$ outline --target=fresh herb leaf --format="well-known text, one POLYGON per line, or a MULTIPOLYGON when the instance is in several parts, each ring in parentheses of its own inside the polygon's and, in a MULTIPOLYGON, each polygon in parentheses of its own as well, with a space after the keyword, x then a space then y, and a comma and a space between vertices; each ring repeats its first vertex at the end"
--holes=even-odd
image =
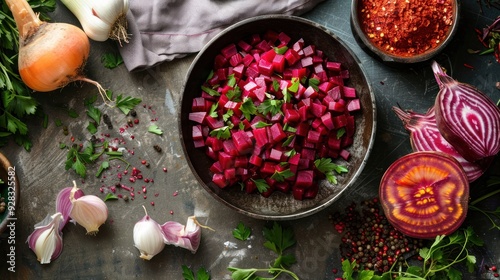
POLYGON ((188 266, 184 265, 182 265, 182 269, 183 271, 182 275, 184 280, 209 280, 211 279, 210 275, 206 269, 202 267, 199 268, 196 274, 196 278, 194 274, 194 273, 188 266))
POLYGON ((286 46, 278 47, 274 47, 274 49, 276 53, 276 54, 280 54, 281 55, 285 54, 288 49, 288 46, 284 45, 286 46))
POLYGON ((234 111, 230 109, 228 110, 227 111, 225 114, 224 113, 222 117, 224 122, 227 122, 232 115, 233 117, 234 111))
POLYGON ((314 163, 316 167, 320 172, 324 173, 328 181, 333 184, 337 184, 337 179, 333 171, 334 171, 338 174, 348 172, 348 169, 344 166, 338 165, 333 163, 331 158, 322 158, 314 161, 314 163))
POLYGON ((150 132, 158 135, 162 135, 163 133, 163 131, 155 124, 148 126, 148 132, 150 132))
POLYGON ((99 125, 101 121, 101 111, 97 108, 91 105, 89 105, 87 106, 87 110, 86 112, 87 116, 94 120, 97 125, 99 125))
POLYGON ((242 222, 239 222, 237 226, 232 232, 233 235, 236 239, 244 241, 246 240, 250 237, 251 233, 251 229, 243 224, 242 222))
POLYGON ((103 63, 104 67, 109 69, 113 69, 124 63, 123 59, 119 53, 115 52, 111 53, 107 53, 103 54, 101 58, 101 62, 103 63))
POLYGON ((340 139, 344 134, 345 136, 346 131, 344 127, 343 127, 339 129, 338 128, 336 135, 337 139, 340 139))
POLYGON ((71 108, 69 110, 68 108, 68 113, 69 117, 74 118, 78 118, 79 116, 79 115, 76 111, 75 109, 71 108))
POLYGON ((129 113, 134 107, 142 102, 143 101, 139 98, 134 98, 129 96, 125 97, 121 96, 123 95, 118 95, 115 101, 115 106, 119 108, 125 115, 129 113))
POLYGON ((257 188, 257 190, 261 193, 266 192, 270 187, 264 179, 251 179, 255 184, 257 188))
POLYGON ((113 200, 117 200, 118 198, 118 196, 112 193, 107 193, 104 199, 104 201, 113 200))
POLYGON ((247 120, 251 120, 253 115, 255 115, 257 111, 257 108, 253 102, 253 100, 252 99, 247 97, 247 98, 244 99, 240 107, 240 109, 243 114, 247 120))
POLYGON ((86 164, 90 163, 91 162, 90 157, 90 155, 84 151, 83 153, 79 151, 77 146, 75 147, 71 147, 69 150, 66 158, 65 167, 66 170, 73 169, 80 177, 85 178, 86 176, 86 170, 87 172, 86 164))
POLYGON ((109 166, 110 166, 108 161, 103 161, 100 166, 96 174, 96 177, 100 177, 103 171, 109 168, 109 166))
POLYGON ((295 134, 292 134, 286 137, 288 138, 283 142, 282 147, 286 147, 290 145, 294 139, 295 138, 295 134))
POLYGON ((285 179, 292 177, 295 175, 289 168, 282 171, 277 171, 277 169, 271 177, 271 179, 273 179, 279 182, 281 182, 285 181, 285 179))
POLYGON ((288 87, 288 91, 295 93, 298 91, 299 87, 300 81, 298 77, 294 77, 291 79, 291 83, 288 87))
POLYGON ((88 133, 94 134, 98 132, 96 131, 98 131, 96 126, 94 122, 89 122, 88 126, 87 124, 87 130, 90 132, 88 133))
POLYGON ((231 74, 227 76, 227 85, 230 87, 234 87, 236 84, 236 79, 234 75, 235 74, 231 74))
POLYGON ((208 94, 212 96, 220 96, 220 93, 217 91, 213 89, 206 86, 202 86, 201 89, 208 94))
POLYGON ((225 127, 218 128, 211 131, 210 132, 209 134, 212 136, 216 137, 218 139, 228 139, 231 137, 230 130, 229 126, 223 126, 225 127))
POLYGON ((270 99, 266 99, 257 107, 257 111, 265 115, 269 114, 274 115, 281 113, 281 107, 283 103, 283 100, 270 99))
POLYGON ((213 118, 217 118, 218 116, 217 110, 218 108, 219 103, 218 102, 214 104, 213 103, 209 111, 209 116, 213 118))
POLYGON ((256 128, 261 128, 269 126, 272 126, 272 124, 269 124, 262 121, 258 121, 255 125, 256 128))
POLYGON ((309 86, 311 86, 315 91, 319 91, 319 87, 318 87, 320 83, 320 80, 316 78, 310 78, 308 81, 309 86))
POLYGON ((241 89, 237 86, 235 86, 235 87, 227 92, 226 95, 230 101, 239 102, 241 97, 241 89))
POLYGON ((57 119, 53 122, 55 122, 56 127, 59 127, 63 125, 61 120, 59 119, 57 119))

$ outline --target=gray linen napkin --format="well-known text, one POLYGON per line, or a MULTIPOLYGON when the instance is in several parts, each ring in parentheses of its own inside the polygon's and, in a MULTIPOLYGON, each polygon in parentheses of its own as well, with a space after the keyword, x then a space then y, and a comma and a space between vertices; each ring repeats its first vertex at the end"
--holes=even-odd
POLYGON ((238 21, 258 15, 271 14, 278 14, 299 15, 310 10, 316 5, 325 0, 130 0, 130 10, 127 16, 131 37, 129 43, 125 43, 119 49, 126 67, 130 71, 144 70, 165 61, 170 61, 199 51, 208 41, 225 28, 238 21))

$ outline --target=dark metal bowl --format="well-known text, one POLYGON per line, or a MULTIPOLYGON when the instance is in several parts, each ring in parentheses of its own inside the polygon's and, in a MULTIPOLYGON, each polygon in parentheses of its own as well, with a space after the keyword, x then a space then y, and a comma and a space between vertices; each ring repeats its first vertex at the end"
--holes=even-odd
POLYGON ((197 55, 189 68, 184 85, 179 123, 181 140, 188 163, 195 176, 204 189, 216 199, 236 211, 255 218, 271 220, 283 220, 300 218, 317 212, 332 204, 342 192, 356 181, 365 165, 373 145, 376 127, 376 111, 375 98, 359 61, 350 49, 338 38, 324 27, 308 20, 293 16, 275 15, 267 15, 247 19, 233 25, 223 31, 210 41, 197 55), (353 145, 350 149, 351 158, 347 164, 349 171, 346 175, 338 176, 338 184, 332 185, 325 180, 320 182, 320 190, 316 198, 308 200, 298 201, 293 198, 291 194, 284 194, 280 192, 274 192, 270 197, 266 198, 258 194, 246 194, 237 187, 221 189, 211 182, 212 177, 209 168, 213 162, 205 153, 204 149, 195 149, 192 138, 192 122, 188 119, 193 98, 201 95, 201 86, 208 76, 212 68, 215 56, 226 46, 230 43, 236 43, 241 39, 256 33, 261 34, 270 29, 279 32, 283 31, 292 37, 292 42, 301 38, 305 40, 306 44, 313 44, 322 51, 332 60, 341 62, 350 72, 349 86, 355 87, 361 100, 362 112, 356 116, 356 132, 353 145))
POLYGON ((407 64, 414 64, 428 61, 443 51, 443 50, 453 38, 458 28, 459 24, 460 5, 458 0, 453 0, 453 24, 449 29, 446 38, 440 45, 421 54, 413 56, 398 56, 385 51, 374 45, 363 30, 359 17, 359 7, 361 0, 352 0, 350 21, 353 34, 356 40, 363 50, 369 54, 388 64, 395 66, 407 64))
MULTIPOLYGON (((4 198, 4 201, 6 205, 6 208, 4 212, 0 214, 0 236, 6 231, 8 223, 15 220, 15 210, 17 209, 17 205, 19 201, 19 181, 16 174, 15 168, 4 155, 0 152, 0 179, 4 182, 0 186, 0 197, 4 198)), ((9 233, 7 236, 11 234, 9 233)))

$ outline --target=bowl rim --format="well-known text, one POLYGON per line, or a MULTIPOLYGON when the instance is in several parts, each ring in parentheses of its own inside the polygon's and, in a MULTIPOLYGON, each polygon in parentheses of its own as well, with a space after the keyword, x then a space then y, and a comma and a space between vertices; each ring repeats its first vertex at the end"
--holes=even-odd
MULTIPOLYGON (((15 212, 17 208, 19 202, 20 190, 20 185, 18 177, 16 172, 13 177, 8 176, 9 168, 15 168, 4 154, 0 151, 0 168, 4 170, 7 175, 7 178, 0 178, 5 182, 3 187, 10 188, 10 181, 11 183, 13 178, 15 183, 14 182, 15 188, 13 193, 14 197, 15 195, 13 205, 9 205, 8 198, 5 198, 7 206, 5 212, 5 218, 0 223, 0 235, 4 235, 3 234, 7 228, 7 224, 11 221, 16 220, 11 216, 15 216, 15 212)), ((11 192, 7 189, 7 192, 10 193, 11 192)))
POLYGON ((455 8, 453 13, 454 21, 444 41, 438 46, 429 51, 427 51, 421 54, 410 57, 403 57, 391 54, 382 50, 376 46, 369 40, 364 32, 361 28, 361 24, 359 23, 358 10, 358 5, 361 0, 352 0, 351 5, 350 17, 351 25, 354 34, 361 42, 369 51, 379 57, 383 62, 396 63, 418 63, 428 61, 445 49, 448 44, 452 41, 459 27, 461 6, 459 0, 451 0, 455 8))
POLYGON ((189 68, 185 76, 183 85, 181 89, 181 105, 185 97, 186 85, 190 77, 198 62, 206 51, 213 43, 223 36, 229 31, 250 23, 272 19, 296 21, 319 29, 335 39, 347 51, 359 68, 361 74, 366 82, 367 93, 369 94, 372 108, 371 112, 371 116, 373 120, 371 124, 372 128, 369 138, 368 144, 366 148, 366 152, 361 160, 358 168, 352 177, 340 191, 330 198, 324 203, 314 206, 309 209, 296 213, 277 215, 254 213, 238 207, 219 197, 204 181, 196 171, 193 165, 189 155, 182 129, 183 120, 182 115, 183 111, 179 109, 178 125, 180 138, 183 151, 192 174, 194 175, 198 183, 209 193, 211 197, 237 212, 252 218, 267 220, 292 220, 306 217, 316 213, 328 207, 336 201, 344 191, 354 184, 360 176, 366 165, 374 145, 377 125, 377 112, 375 96, 371 81, 369 80, 362 64, 358 57, 350 47, 341 39, 331 31, 324 26, 316 22, 298 16, 278 14, 263 15, 256 16, 242 20, 227 27, 212 38, 197 54, 191 63, 189 68))

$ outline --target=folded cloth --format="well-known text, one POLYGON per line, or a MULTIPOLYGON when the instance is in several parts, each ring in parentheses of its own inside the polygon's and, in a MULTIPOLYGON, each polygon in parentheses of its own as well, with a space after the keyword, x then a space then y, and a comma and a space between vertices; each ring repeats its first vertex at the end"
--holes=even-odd
POLYGON ((316 5, 325 0, 146 0, 130 0, 130 10, 127 15, 128 25, 128 31, 131 35, 129 43, 125 43, 119 49, 125 65, 129 71, 144 70, 165 61, 170 61, 200 51, 205 44, 223 29, 241 20, 255 16, 267 14, 276 14, 299 15, 310 10, 316 5))

